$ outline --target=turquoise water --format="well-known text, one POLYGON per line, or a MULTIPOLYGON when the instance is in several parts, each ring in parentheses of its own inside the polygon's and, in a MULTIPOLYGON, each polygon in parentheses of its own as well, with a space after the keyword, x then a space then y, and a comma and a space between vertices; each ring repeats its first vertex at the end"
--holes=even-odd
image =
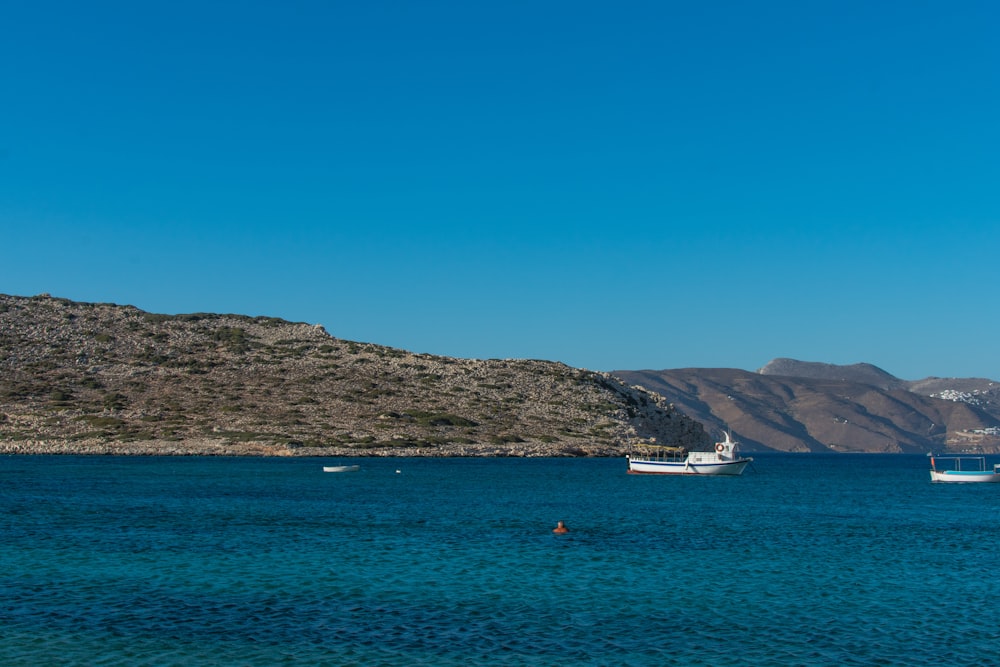
POLYGON ((624 459, 358 459, 360 473, 326 474, 316 459, 51 457, 0 457, 0 665, 983 665, 1000 664, 1000 549, 1000 485, 931 485, 926 456, 764 455, 740 478, 627 476, 624 459), (572 531, 559 537, 550 532, 559 519, 572 531))

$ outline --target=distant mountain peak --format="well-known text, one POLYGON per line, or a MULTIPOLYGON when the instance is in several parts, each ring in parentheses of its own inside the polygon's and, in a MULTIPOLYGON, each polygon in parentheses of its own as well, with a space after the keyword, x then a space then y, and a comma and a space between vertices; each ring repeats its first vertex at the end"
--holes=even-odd
POLYGON ((758 374, 829 380, 847 381, 884 387, 899 386, 902 381, 891 374, 878 367, 868 363, 859 363, 848 365, 841 365, 818 362, 801 361, 789 358, 776 358, 757 371, 758 374))

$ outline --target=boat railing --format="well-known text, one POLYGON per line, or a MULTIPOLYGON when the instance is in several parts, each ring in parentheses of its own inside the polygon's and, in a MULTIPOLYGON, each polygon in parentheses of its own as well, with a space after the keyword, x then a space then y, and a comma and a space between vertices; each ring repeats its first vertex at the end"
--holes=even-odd
POLYGON ((629 449, 629 459, 668 462, 684 461, 688 453, 686 449, 682 447, 659 445, 635 445, 629 449))
MULTIPOLYGON (((987 470, 984 456, 931 456, 931 468, 936 471, 943 472, 949 470, 975 472, 984 472, 987 470), (952 461, 951 467, 944 467, 938 468, 937 461, 952 461), (967 465, 963 468, 963 462, 967 465)), ((994 464, 993 469, 996 470, 1000 468, 1000 464, 994 464)))

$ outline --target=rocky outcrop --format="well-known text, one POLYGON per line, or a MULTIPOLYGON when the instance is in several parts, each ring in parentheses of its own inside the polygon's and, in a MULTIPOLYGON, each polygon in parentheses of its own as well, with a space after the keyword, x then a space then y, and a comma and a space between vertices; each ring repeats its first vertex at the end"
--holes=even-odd
POLYGON ((429 355, 332 337, 320 326, 263 317, 212 314, 158 315, 130 306, 74 302, 45 295, 26 297, 0 296, 0 452, 27 453, 287 455, 554 456, 622 455, 631 439, 653 439, 698 449, 709 442, 703 429, 654 392, 630 386, 610 375, 539 360, 462 359, 429 355))

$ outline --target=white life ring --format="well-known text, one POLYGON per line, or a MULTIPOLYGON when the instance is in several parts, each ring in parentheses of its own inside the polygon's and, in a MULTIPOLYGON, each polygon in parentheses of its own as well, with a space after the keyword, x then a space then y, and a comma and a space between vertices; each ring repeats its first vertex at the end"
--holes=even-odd
POLYGON ((724 451, 725 447, 723 443, 717 443, 715 447, 715 448, 718 453, 722 453, 724 451))

